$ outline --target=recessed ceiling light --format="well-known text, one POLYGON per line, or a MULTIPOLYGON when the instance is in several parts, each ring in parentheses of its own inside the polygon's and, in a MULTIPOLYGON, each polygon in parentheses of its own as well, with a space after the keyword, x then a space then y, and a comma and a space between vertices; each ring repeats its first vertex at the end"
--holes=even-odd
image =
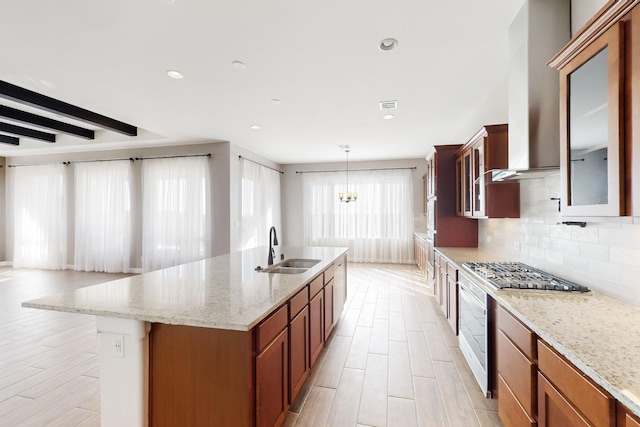
POLYGON ((240 70, 245 70, 247 65, 240 61, 233 61, 232 64, 235 69, 240 70))
POLYGON ((183 79, 184 77, 182 73, 178 71, 174 70, 168 70, 167 73, 168 76, 173 79, 183 79))
POLYGON ((396 48, 398 44, 397 40, 393 38, 387 38, 382 40, 379 44, 378 48, 382 51, 390 51, 396 48))
POLYGON ((167 3, 171 4, 175 2, 175 0, 164 0, 165 3, 167 3))
POLYGON ((383 119, 388 120, 393 119, 395 116, 392 114, 387 114, 382 116, 383 119))
POLYGON ((253 130, 259 130, 262 128, 258 125, 253 125, 249 127, 253 130))
POLYGON ((281 104, 281 100, 279 99, 272 99, 271 102, 272 104, 277 105, 281 104))

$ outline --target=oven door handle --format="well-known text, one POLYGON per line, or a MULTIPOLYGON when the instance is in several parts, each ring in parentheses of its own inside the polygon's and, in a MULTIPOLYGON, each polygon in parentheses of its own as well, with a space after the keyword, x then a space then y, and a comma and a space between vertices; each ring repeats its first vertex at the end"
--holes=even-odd
POLYGON ((484 311, 485 315, 486 313, 486 306, 479 301, 472 292, 465 287, 462 282, 458 282, 459 284, 460 292, 461 290, 460 296, 465 299, 465 301, 472 303, 484 311))

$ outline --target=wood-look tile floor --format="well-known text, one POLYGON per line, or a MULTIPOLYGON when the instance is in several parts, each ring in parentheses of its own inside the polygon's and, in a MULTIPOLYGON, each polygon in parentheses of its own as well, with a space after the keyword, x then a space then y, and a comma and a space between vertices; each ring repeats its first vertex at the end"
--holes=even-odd
MULTIPOLYGON (((479 426, 502 426, 497 416, 495 401, 484 399, 461 354, 455 337, 448 326, 417 267, 405 265, 350 264, 348 268, 349 299, 344 313, 298 399, 292 406, 284 426, 447 426, 456 427, 479 426)), ((22 301, 122 277, 127 275, 65 271, 47 271, 0 268, 0 426, 100 426, 98 352, 99 346, 94 317, 21 308, 22 301)))
POLYGON ((459 349, 457 338, 452 331, 417 266, 350 263, 348 267, 348 284, 349 298, 344 314, 297 399, 292 405, 285 421, 284 426, 399 426, 502 427, 495 400, 485 399, 459 349))

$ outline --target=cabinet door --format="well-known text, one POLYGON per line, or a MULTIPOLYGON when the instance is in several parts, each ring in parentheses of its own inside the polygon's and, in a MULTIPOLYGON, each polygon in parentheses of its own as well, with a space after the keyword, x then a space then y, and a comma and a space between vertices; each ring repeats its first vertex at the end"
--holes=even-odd
POLYGON ((309 304, 309 325, 310 333, 309 331, 310 343, 310 366, 313 366, 322 349, 323 345, 324 325, 323 326, 324 309, 323 298, 324 294, 321 290, 316 296, 312 298, 309 304))
POLYGON ((270 427, 280 425, 283 421, 286 415, 288 407, 288 391, 289 387, 288 374, 288 331, 286 327, 265 349, 256 356, 256 426, 261 427, 270 427))
POLYGON ((463 153, 462 158, 462 212, 464 216, 473 216, 473 196, 472 192, 473 188, 473 179, 472 168, 473 164, 472 159, 472 150, 470 149, 463 153))
POLYGON ((456 158, 455 170, 456 182, 455 181, 456 187, 455 193, 456 201, 456 206, 455 210, 457 216, 464 216, 464 201, 463 203, 464 195, 464 184, 463 186, 464 178, 464 171, 462 165, 462 156, 456 158))
POLYGON ((307 305, 290 323, 289 330, 289 379, 290 383, 289 396, 289 403, 293 402, 308 375, 310 366, 309 347, 309 310, 307 305))
POLYGON ((581 216, 619 216, 625 214, 624 169, 624 112, 623 107, 624 75, 623 23, 619 22, 606 31, 560 70, 560 122, 561 198, 563 214, 581 216))
POLYGON ((619 402, 617 402, 617 427, 640 427, 640 417, 637 417, 632 414, 631 413, 628 408, 627 408, 619 402))
POLYGON ((333 329, 334 323, 333 307, 334 295, 334 280, 332 280, 324 286, 324 340, 326 341, 333 329))
POLYGON ((473 173, 472 177, 473 181, 473 216, 482 217, 486 215, 485 202, 486 198, 485 189, 485 148, 484 137, 481 141, 474 145, 472 149, 472 155, 473 173))
POLYGON ((541 373, 538 373, 538 427, 564 427, 568 426, 577 427, 586 427, 591 426, 571 404, 541 373))
POLYGON ((456 336, 458 333, 458 297, 457 282, 455 277, 447 275, 447 279, 448 309, 448 322, 454 333, 456 336))

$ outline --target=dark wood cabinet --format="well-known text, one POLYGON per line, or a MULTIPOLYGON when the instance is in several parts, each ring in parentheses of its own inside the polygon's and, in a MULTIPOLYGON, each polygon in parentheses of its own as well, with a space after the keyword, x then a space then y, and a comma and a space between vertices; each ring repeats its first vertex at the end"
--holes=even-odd
POLYGON ((497 309, 496 324, 496 339, 498 382, 498 410, 505 427, 536 426, 537 402, 537 394, 536 335, 500 305, 497 309))
POLYGON ((458 194, 456 190, 457 178, 456 154, 461 145, 439 145, 434 147, 432 152, 428 154, 427 161, 431 168, 430 188, 434 188, 429 194, 427 213, 428 235, 433 238, 433 246, 438 247, 477 247, 478 239, 477 240, 478 228, 477 222, 456 215, 458 194))
POLYGON ((520 218, 520 205, 519 182, 493 182, 491 170, 508 169, 508 124, 485 126, 457 151, 457 174, 456 178, 457 204, 456 215, 474 218, 520 218))
POLYGON ((322 289, 315 295, 312 297, 309 303, 309 324, 310 356, 310 364, 313 366, 323 347, 324 337, 324 326, 323 322, 324 314, 324 295, 322 289))
POLYGON ((309 325, 308 290, 306 286, 305 289, 290 301, 290 313, 289 336, 289 403, 291 403, 300 390, 310 370, 309 333, 309 325), (293 302, 297 300, 302 307, 300 311, 295 303, 293 302))
POLYGON ((288 375, 289 363, 288 354, 288 330, 286 327, 256 357, 256 378, 255 382, 256 394, 256 427, 269 427, 278 426, 283 422, 287 412, 289 403, 288 392, 289 388, 288 375))
POLYGON ((584 426, 614 427, 616 423, 616 402, 612 397, 589 379, 542 340, 538 340, 538 422, 540 427, 569 426, 584 426))
POLYGON ((632 414, 624 405, 617 401, 617 411, 616 409, 617 417, 617 427, 640 427, 640 418, 632 414))
POLYGON ((335 324, 334 319, 334 283, 333 279, 329 281, 329 283, 325 284, 324 291, 324 340, 326 341, 333 330, 335 324))

